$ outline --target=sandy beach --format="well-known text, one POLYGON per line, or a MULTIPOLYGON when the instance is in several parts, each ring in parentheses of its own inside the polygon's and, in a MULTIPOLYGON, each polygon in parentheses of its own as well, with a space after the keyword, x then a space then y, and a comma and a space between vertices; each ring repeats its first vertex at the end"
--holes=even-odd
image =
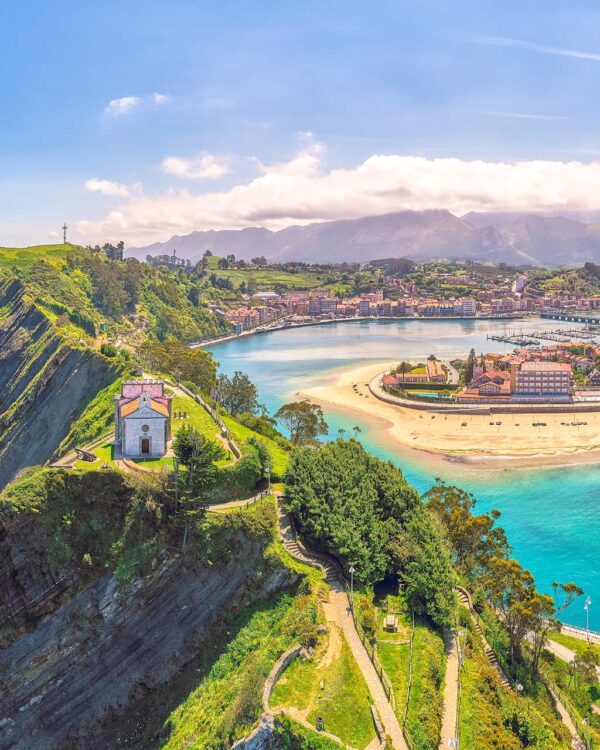
POLYGON ((506 413, 490 415, 442 413, 408 408, 383 402, 371 393, 367 385, 372 378, 391 367, 394 363, 381 362, 349 368, 339 374, 336 381, 330 384, 303 390, 301 395, 309 400, 344 411, 353 411, 376 419, 386 439, 401 446, 436 454, 456 463, 467 462, 472 466, 489 467, 510 461, 510 466, 556 465, 589 462, 600 462, 600 411, 580 413, 566 412, 535 414, 524 412, 516 414, 506 413), (585 422, 585 425, 573 426, 570 422, 585 422), (541 422, 546 424, 542 427, 533 425, 541 422))

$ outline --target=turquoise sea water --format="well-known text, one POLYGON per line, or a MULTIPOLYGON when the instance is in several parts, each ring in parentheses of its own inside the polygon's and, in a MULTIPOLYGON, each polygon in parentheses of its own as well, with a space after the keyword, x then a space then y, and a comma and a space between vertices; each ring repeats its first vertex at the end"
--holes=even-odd
MULTIPOLYGON (((509 467, 490 470, 453 463, 413 451, 403 451, 386 443, 384 432, 371 421, 325 409, 332 439, 342 427, 349 436, 355 424, 361 428, 360 439, 364 446, 375 454, 398 464, 413 485, 423 492, 439 477, 470 490, 477 497, 480 510, 497 508, 502 512, 501 524, 505 527, 516 558, 534 573, 539 588, 550 593, 552 581, 575 581, 591 596, 590 627, 600 631, 600 463, 568 467, 529 469, 509 467)), ((573 324, 534 320, 511 322, 509 326, 500 321, 378 321, 367 321, 330 324, 247 337, 214 346, 212 350, 223 372, 245 371, 258 386, 261 401, 271 414, 300 390, 329 382, 336 377, 337 371, 350 365, 377 361, 426 358, 431 352, 442 358, 465 355, 472 346, 477 351, 510 351, 512 346, 486 340, 486 336, 503 332, 505 327, 525 332, 545 328, 572 328, 573 324)), ((586 626, 581 598, 565 614, 563 619, 571 624, 586 626)))

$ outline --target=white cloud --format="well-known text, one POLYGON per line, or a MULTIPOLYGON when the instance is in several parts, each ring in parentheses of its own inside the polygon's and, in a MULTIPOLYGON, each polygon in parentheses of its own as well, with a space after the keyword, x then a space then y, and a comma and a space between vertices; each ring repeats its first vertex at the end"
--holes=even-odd
POLYGON ((538 44, 534 42, 525 41, 512 38, 489 36, 480 36, 471 38, 474 43, 486 45, 507 47, 527 50, 546 54, 600 62, 600 53, 588 52, 538 44))
POLYGON ((160 93, 154 93, 149 96, 127 96, 110 100, 105 109, 106 114, 112 117, 118 117, 132 112, 144 103, 159 106, 169 103, 170 99, 168 95, 160 93))
POLYGON ((135 109, 141 103, 141 98, 136 96, 127 96, 110 100, 105 109, 107 114, 113 117, 119 117, 135 109))
POLYGON ((373 155, 354 167, 325 170, 325 148, 318 142, 303 150, 288 162, 267 165, 255 160, 260 172, 254 179, 226 190, 206 192, 171 189, 162 194, 133 196, 99 222, 80 222, 79 229, 84 239, 98 240, 122 237, 132 244, 141 244, 194 230, 234 228, 256 225, 277 229, 293 224, 358 217, 411 209, 446 208, 458 215, 473 210, 498 211, 546 211, 595 210, 600 189, 600 162, 554 161, 493 162, 452 158, 428 158, 405 155, 373 155))
POLYGON ((98 192, 108 197, 127 198, 133 195, 138 195, 142 193, 142 187, 141 183, 136 183, 130 186, 125 185, 114 181, 96 178, 90 178, 85 182, 84 186, 87 191, 98 192))
POLYGON ((206 153, 202 153, 191 159, 187 159, 180 157, 168 157, 163 160, 162 167, 164 172, 182 178, 199 181, 206 181, 218 179, 230 172, 229 160, 223 157, 220 157, 206 153))

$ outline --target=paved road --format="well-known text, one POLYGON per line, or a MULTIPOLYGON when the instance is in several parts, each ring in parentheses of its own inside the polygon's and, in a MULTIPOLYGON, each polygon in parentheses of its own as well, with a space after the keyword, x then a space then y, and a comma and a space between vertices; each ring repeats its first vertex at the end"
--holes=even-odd
POLYGON ((456 385, 459 383, 459 373, 447 360, 444 363, 448 371, 448 383, 456 385))
MULTIPOLYGON (((574 660, 576 653, 564 645, 550 639, 545 648, 563 661, 570 663, 574 660)), ((596 666, 596 670, 600 682, 600 666, 596 666)))

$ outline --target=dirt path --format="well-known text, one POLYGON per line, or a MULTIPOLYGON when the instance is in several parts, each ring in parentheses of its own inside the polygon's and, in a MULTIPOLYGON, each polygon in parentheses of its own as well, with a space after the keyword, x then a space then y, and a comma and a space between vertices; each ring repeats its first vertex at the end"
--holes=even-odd
POLYGON ((460 665, 458 636, 452 631, 444 631, 444 638, 446 653, 446 667, 443 702, 442 722, 439 748, 441 750, 451 746, 449 740, 456 737, 458 701, 459 671, 460 665))
POLYGON ((327 563, 321 558, 314 556, 299 544, 295 537, 288 514, 283 510, 280 494, 277 499, 279 526, 279 532, 286 550, 295 557, 300 560, 323 569, 330 587, 329 600, 326 611, 327 620, 342 629, 356 662, 364 678, 386 733, 390 738, 394 750, 408 750, 401 727, 394 710, 385 692, 379 677, 357 632, 352 616, 349 601, 343 583, 333 565, 327 563))

